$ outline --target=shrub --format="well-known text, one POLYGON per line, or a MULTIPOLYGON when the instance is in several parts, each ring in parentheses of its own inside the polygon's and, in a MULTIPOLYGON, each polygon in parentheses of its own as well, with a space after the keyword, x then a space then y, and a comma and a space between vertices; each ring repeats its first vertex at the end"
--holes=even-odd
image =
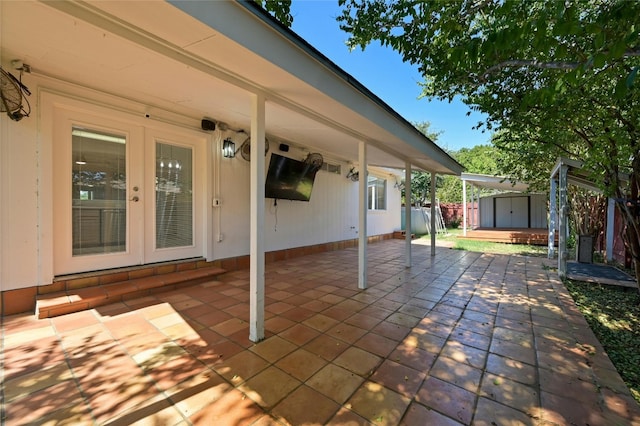
POLYGON ((449 222, 449 227, 453 229, 458 229, 461 223, 461 219, 457 217, 453 217, 449 222))

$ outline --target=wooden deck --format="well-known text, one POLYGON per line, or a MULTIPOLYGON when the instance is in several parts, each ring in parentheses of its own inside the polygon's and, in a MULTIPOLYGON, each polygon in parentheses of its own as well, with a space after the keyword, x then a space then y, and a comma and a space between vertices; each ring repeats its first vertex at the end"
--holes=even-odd
MULTIPOLYGON (((546 246, 548 243, 548 230, 544 228, 540 229, 490 228, 478 228, 471 230, 467 229, 467 236, 460 235, 458 238, 463 239, 518 244, 543 245, 546 246)), ((556 246, 557 244, 557 233, 556 235, 556 246)))

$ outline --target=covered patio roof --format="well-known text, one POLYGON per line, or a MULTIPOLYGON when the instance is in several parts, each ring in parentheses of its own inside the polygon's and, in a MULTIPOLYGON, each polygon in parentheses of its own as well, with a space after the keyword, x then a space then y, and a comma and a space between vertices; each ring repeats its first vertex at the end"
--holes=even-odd
MULTIPOLYGON (((253 2, 226 1, 112 2, 0 2, 0 16, 2 20, 2 50, 0 54, 4 64, 16 59, 30 66, 31 72, 43 80, 46 90, 65 90, 69 85, 87 88, 111 108, 178 126, 198 128, 203 117, 215 121, 219 127, 252 135, 250 176, 250 233, 252 340, 263 339, 264 255, 264 185, 265 165, 262 153, 266 140, 271 144, 285 143, 304 150, 322 153, 326 158, 357 164, 361 177, 367 174, 367 165, 403 169, 409 186, 411 169, 425 170, 435 174, 460 175, 463 167, 384 102, 289 29, 283 26, 253 2)), ((367 229, 367 179, 360 179, 358 229, 367 229)), ((360 288, 366 288, 366 232, 360 232, 359 237, 360 288)), ((406 263, 410 265, 410 234, 406 240, 406 263)))
POLYGON ((265 98, 265 128, 267 139, 321 152, 337 160, 358 162, 358 142, 368 143, 367 164, 402 169, 409 163, 415 168, 442 174, 459 174, 464 168, 374 94, 289 29, 283 26, 252 2, 1 2, 2 32, 2 61, 5 66, 10 60, 17 59, 29 64, 33 73, 89 88, 136 102, 138 112, 151 118, 197 126, 203 116, 224 123, 231 129, 249 131, 251 127, 251 98, 257 94, 265 98))

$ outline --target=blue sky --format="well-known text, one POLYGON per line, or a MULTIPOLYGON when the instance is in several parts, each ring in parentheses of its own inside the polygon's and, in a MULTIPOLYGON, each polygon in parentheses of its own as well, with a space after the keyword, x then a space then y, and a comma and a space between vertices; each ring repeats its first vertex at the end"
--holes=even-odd
POLYGON ((438 144, 445 148, 455 150, 466 147, 489 143, 490 135, 471 128, 483 119, 479 113, 473 112, 470 116, 466 115, 469 108, 461 102, 455 101, 451 103, 434 100, 418 99, 421 92, 419 83, 422 79, 417 67, 403 62, 399 54, 389 48, 384 48, 377 43, 368 46, 364 52, 359 49, 350 52, 345 44, 348 35, 340 29, 335 18, 339 13, 338 0, 293 0, 291 10, 294 17, 292 29, 303 38, 340 67, 359 81, 409 121, 414 122, 430 121, 432 130, 444 132, 438 137, 438 144))

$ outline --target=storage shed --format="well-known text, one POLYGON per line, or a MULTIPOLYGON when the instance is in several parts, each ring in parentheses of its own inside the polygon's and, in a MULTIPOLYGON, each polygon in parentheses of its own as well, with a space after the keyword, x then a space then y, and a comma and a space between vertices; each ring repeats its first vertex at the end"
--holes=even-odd
POLYGON ((511 193, 499 194, 479 198, 479 227, 484 228, 547 228, 547 200, 545 194, 528 194, 509 192, 511 193))
POLYGON ((547 202, 545 194, 533 194, 527 193, 529 188, 528 184, 511 180, 505 177, 466 173, 462 173, 461 177, 463 185, 463 205, 464 216, 463 225, 464 235, 466 235, 467 227, 487 229, 540 229, 547 228, 547 202), (467 212, 467 184, 470 184, 471 200, 471 212, 467 212), (480 189, 490 189, 496 193, 480 198, 480 189), (476 205, 478 212, 472 211, 476 205), (471 220, 467 222, 467 216, 470 216, 471 220))

